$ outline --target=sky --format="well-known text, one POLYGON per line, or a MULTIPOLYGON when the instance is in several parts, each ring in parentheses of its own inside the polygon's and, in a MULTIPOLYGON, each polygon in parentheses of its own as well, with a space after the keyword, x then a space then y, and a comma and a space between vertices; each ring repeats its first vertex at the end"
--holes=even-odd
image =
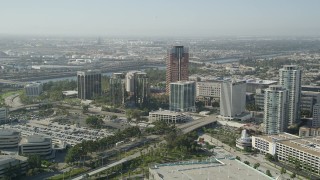
POLYGON ((320 36, 320 0, 0 0, 0 35, 62 35, 85 36, 186 36, 192 37, 221 36, 320 36))

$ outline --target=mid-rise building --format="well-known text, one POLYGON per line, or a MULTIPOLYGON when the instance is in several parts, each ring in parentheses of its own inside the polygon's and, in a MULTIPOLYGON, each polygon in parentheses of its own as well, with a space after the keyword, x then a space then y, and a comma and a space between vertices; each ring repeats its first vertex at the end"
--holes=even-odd
POLYGON ((112 77, 110 79, 110 98, 113 105, 120 105, 124 103, 125 99, 125 77, 123 73, 113 73, 112 77))
POLYGON ((269 135, 257 136, 252 136, 252 147, 258 150, 263 153, 267 153, 273 155, 277 154, 278 160, 282 162, 291 164, 293 166, 297 164, 295 163, 299 161, 300 167, 303 171, 311 171, 316 174, 320 175, 320 136, 310 137, 301 137, 293 135, 286 133, 282 133, 280 134, 269 135))
POLYGON ((227 119, 232 119, 241 114, 245 112, 246 98, 246 81, 244 81, 226 80, 221 83, 221 87, 220 106, 220 115, 227 119))
POLYGON ((4 124, 8 122, 8 109, 6 107, 2 107, 1 109, 0 107, 0 124, 4 124))
POLYGON ((268 134, 273 134, 283 132, 286 130, 287 126, 286 116, 287 106, 287 95, 288 91, 286 89, 279 85, 273 85, 271 86, 265 90, 264 111, 264 120, 263 118, 264 126, 264 132, 268 134))
POLYGON ((42 93, 43 89, 43 87, 41 83, 37 82, 32 82, 34 83, 27 84, 24 89, 25 89, 26 95, 26 96, 30 97, 34 97, 38 96, 42 93))
POLYGON ((250 79, 246 80, 246 92, 251 93, 256 93, 256 90, 259 89, 266 89, 271 85, 276 85, 277 83, 277 81, 268 80, 254 79, 250 79))
POLYGON ((220 100, 221 82, 196 82, 196 99, 205 103, 206 106, 211 106, 213 102, 217 102, 220 100))
POLYGON ((180 81, 187 81, 189 76, 188 63, 189 65, 189 49, 183 46, 173 46, 169 51, 168 49, 166 67, 167 65, 166 72, 166 90, 167 94, 170 94, 170 83, 180 81))
POLYGON ((304 110, 304 112, 310 113, 311 117, 313 114, 313 107, 316 103, 320 103, 320 92, 304 91, 302 91, 301 94, 301 104, 300 109, 301 107, 301 114, 304 110))
POLYGON ((191 119, 191 117, 184 113, 180 112, 175 112, 167 110, 160 110, 156 111, 153 111, 149 112, 149 121, 152 122, 159 121, 163 121, 167 123, 175 123, 173 124, 179 123, 183 123, 191 119))
POLYGON ((27 157, 21 156, 15 155, 17 156, 5 155, 0 155, 0 179, 13 179, 18 176, 21 175, 19 176, 26 174, 28 167, 27 157))
POLYGON ((169 103, 169 107, 171 111, 179 111, 183 112, 190 111, 195 111, 195 94, 196 96, 195 87, 195 82, 191 81, 177 81, 179 82, 170 83, 170 88, 169 103))
POLYGON ((255 104, 260 110, 264 110, 264 104, 265 94, 265 90, 263 89, 257 89, 255 94, 254 97, 255 104))
POLYGON ((0 150, 13 149, 18 149, 18 147, 20 140, 20 133, 14 130, 10 129, 1 129, 0 132, 0 150))
POLYGON ((101 72, 99 71, 90 70, 86 71, 78 71, 77 74, 77 78, 78 94, 78 98, 85 100, 91 100, 96 96, 101 96, 101 72))
POLYGON ((299 136, 302 137, 316 136, 320 136, 320 127, 316 128, 318 127, 316 127, 303 126, 299 128, 299 136))
POLYGON ((300 110, 301 90, 301 71, 299 67, 295 65, 285 65, 281 70, 280 68, 279 79, 279 84, 288 90, 288 112, 287 110, 288 116, 288 125, 292 125, 298 123, 300 120, 300 110))
POLYGON ((37 135, 33 135, 25 137, 21 140, 20 145, 21 154, 30 155, 35 155, 33 154, 44 156, 49 156, 52 152, 52 142, 51 138, 41 136, 37 135))
POLYGON ((320 128, 320 103, 318 103, 314 105, 313 108, 313 116, 311 122, 311 127, 316 128, 320 128))

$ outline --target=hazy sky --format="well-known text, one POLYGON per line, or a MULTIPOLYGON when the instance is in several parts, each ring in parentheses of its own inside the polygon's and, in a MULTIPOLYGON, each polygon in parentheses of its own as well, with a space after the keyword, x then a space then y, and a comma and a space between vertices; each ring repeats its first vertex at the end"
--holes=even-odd
POLYGON ((0 0, 0 34, 16 34, 23 35, 27 34, 38 35, 66 35, 121 36, 224 36, 230 35, 243 36, 278 36, 287 35, 291 36, 312 35, 320 35, 320 0, 216 0, 101 0, 0 0))

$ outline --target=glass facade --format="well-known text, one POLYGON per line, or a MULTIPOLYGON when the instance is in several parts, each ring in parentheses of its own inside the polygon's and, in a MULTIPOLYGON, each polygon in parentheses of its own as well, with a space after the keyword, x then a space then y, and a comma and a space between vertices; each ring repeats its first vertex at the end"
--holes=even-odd
POLYGON ((196 93, 195 88, 195 83, 193 82, 187 81, 185 82, 181 82, 171 83, 170 86, 170 100, 169 98, 170 106, 170 110, 173 111, 195 111, 195 97, 196 93))

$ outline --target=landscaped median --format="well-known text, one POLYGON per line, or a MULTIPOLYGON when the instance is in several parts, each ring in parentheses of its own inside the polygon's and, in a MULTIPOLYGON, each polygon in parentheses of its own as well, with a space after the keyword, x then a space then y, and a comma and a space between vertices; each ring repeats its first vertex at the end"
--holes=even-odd
POLYGON ((61 180, 76 176, 88 170, 84 169, 85 168, 76 168, 78 169, 73 169, 69 171, 62 174, 57 175, 50 178, 47 179, 49 180, 61 180))

